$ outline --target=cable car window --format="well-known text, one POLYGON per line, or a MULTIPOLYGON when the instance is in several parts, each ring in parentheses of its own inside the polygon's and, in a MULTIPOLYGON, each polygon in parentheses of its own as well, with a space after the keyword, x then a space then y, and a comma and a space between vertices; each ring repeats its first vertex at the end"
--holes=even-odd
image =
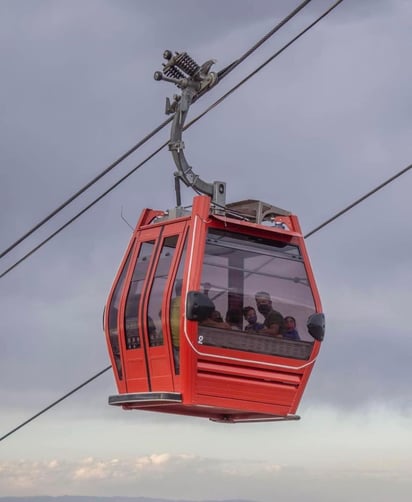
POLYGON ((124 324, 125 330, 125 344, 127 350, 140 348, 141 344, 140 331, 138 321, 138 314, 140 297, 142 288, 150 261, 150 260, 154 247, 155 240, 144 242, 141 245, 134 270, 126 301, 125 310, 125 320, 124 324))
POLYGON ((185 261, 187 240, 186 240, 174 282, 172 292, 172 296, 170 304, 169 319, 170 332, 173 351, 173 355, 175 371, 176 375, 180 373, 180 320, 181 300, 183 276, 185 261))
POLYGON ((232 332, 230 336, 220 336, 209 344, 254 352, 279 354, 279 350, 283 351, 281 355, 289 356, 288 350, 279 349, 286 344, 290 346, 290 357, 300 357, 295 354, 296 350, 306 358, 310 352, 296 346, 306 342, 311 346, 313 339, 306 330, 307 317, 315 312, 314 300, 299 247, 287 243, 227 232, 215 229, 209 229, 206 244, 201 283, 203 290, 215 304, 215 311, 211 318, 199 326, 199 339, 204 345, 210 337, 205 336, 205 326, 212 333, 209 328, 219 329, 219 333, 232 332), (258 292, 263 293, 263 298, 255 298, 258 292), (270 340, 276 339, 276 343, 270 340))
MULTIPOLYGON (((122 379, 122 371, 120 355, 120 350, 118 326, 118 313, 121 295, 121 293, 129 265, 131 255, 131 251, 130 251, 120 276, 112 296, 110 304, 108 316, 109 334, 110 343, 113 355, 115 360, 117 373, 118 373, 119 379, 122 379)), ((134 249, 132 245, 131 250, 134 249)))
POLYGON ((163 296, 170 272, 170 268, 174 255, 179 236, 172 236, 164 239, 157 264, 149 297, 148 306, 147 322, 149 335, 149 346, 158 346, 164 344, 161 319, 162 312, 161 311, 163 296))

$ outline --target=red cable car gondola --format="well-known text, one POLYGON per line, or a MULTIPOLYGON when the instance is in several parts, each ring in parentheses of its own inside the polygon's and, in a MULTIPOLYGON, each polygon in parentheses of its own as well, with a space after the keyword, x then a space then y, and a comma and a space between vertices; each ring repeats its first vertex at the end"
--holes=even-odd
POLYGON ((175 113, 169 146, 178 168, 176 175, 177 208, 166 212, 146 209, 142 212, 109 295, 104 316, 105 333, 119 394, 109 398, 109 403, 125 408, 203 417, 216 421, 236 422, 297 419, 296 411, 317 356, 324 333, 324 317, 301 230, 296 215, 253 199, 225 205, 225 184, 221 182, 206 183, 193 174, 183 154, 182 131, 188 109, 194 97, 216 81, 217 76, 209 71, 210 63, 199 68, 185 53, 172 56, 166 52, 168 62, 161 76, 165 79, 179 82, 183 94, 168 108, 175 113), (180 207, 179 179, 206 195, 196 195, 190 211, 180 207), (286 330, 285 317, 295 320, 297 330, 286 330), (187 87, 178 74, 179 69, 185 71, 187 87), (260 312, 262 318, 253 320, 253 314, 260 312))

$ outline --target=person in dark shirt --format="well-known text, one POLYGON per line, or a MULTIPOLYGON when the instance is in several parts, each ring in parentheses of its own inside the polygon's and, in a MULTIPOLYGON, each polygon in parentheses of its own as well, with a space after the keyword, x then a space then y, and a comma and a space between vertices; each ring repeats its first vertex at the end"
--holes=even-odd
POLYGON ((265 326, 261 323, 257 322, 257 316, 256 311, 252 306, 248 306, 243 308, 243 315, 248 324, 245 326, 244 330, 247 332, 259 332, 265 326))
POLYGON ((285 330, 284 325, 284 319, 281 313, 273 309, 270 295, 266 292, 263 291, 256 293, 255 298, 257 309, 265 318, 264 322, 264 326, 260 333, 265 334, 276 336, 281 338, 285 330))
POLYGON ((285 323, 285 332, 283 333, 283 337, 284 339, 295 340, 300 340, 300 338, 297 330, 296 329, 296 321, 294 317, 290 316, 286 316, 284 319, 285 323))

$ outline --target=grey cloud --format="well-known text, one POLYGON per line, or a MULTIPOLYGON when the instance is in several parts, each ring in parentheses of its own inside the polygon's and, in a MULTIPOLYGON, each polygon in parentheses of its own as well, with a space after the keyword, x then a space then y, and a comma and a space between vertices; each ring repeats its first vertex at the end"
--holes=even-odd
MULTIPOLYGON (((273 18, 290 9, 290 2, 276 3, 224 2, 144 2, 2 2, 0 7, 2 76, 0 100, 1 235, 2 249, 163 120, 164 98, 174 93, 172 87, 151 80, 164 48, 183 49, 229 62, 263 34, 273 18), (183 13, 188 21, 183 30, 175 28, 183 13)), ((296 212, 306 232, 410 162, 409 87, 409 6, 402 2, 344 2, 337 12, 185 134, 188 156, 196 171, 207 179, 227 179, 230 199, 259 198, 296 212)), ((2 340, 1 399, 6 408, 25 418, 109 363, 101 326, 103 305, 131 232, 119 217, 121 207, 133 225, 143 207, 167 208, 174 204, 172 159, 165 151, 77 222, 2 280, 1 336, 2 340)), ((328 318, 328 335, 304 397, 303 407, 328 404, 338 409, 359 411, 376 402, 408 414, 408 355, 412 351, 405 320, 410 294, 410 174, 307 241, 328 318)), ((115 391, 112 375, 107 374, 55 410, 58 414, 91 418, 97 409, 109 424, 138 422, 181 425, 181 418, 132 414, 108 408, 106 398, 115 391)), ((107 180, 64 213, 70 216, 110 184, 107 180)), ((124 173, 161 142, 153 141, 117 172, 124 173)), ((34 238, 1 263, 7 266, 38 241, 34 238)), ((219 87, 193 108, 193 115, 221 94, 219 87)), ((243 67, 221 84, 224 89, 237 82, 247 70, 243 67)), ((273 51, 276 43, 267 45, 248 68, 273 51)), ((44 237, 58 225, 54 223, 39 235, 44 237)), ((184 191, 185 202, 190 202, 191 192, 184 191)), ((14 426, 15 413, 6 423, 14 426)))
POLYGON ((393 408, 403 412, 412 413, 412 402, 410 393, 409 370, 409 358, 412 348, 412 344, 407 335, 407 327, 400 325, 398 329, 394 326, 390 330, 379 328, 379 315, 376 326, 371 327, 363 323, 357 324, 349 321, 341 324, 339 328, 329 333, 330 338, 326 341, 310 381, 305 398, 307 403, 329 403, 335 407, 341 409, 367 408, 378 403, 383 403, 389 408, 393 408))

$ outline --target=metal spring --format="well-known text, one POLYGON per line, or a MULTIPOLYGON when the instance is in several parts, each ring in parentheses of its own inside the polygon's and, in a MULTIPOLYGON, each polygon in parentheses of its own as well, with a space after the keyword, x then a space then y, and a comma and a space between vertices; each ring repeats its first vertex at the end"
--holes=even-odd
POLYGON ((189 77, 193 77, 200 67, 199 66, 186 52, 184 52, 177 55, 175 62, 175 65, 186 73, 189 77))
POLYGON ((168 66, 164 64, 163 65, 164 67, 163 72, 166 77, 174 78, 179 80, 187 77, 177 68, 174 66, 168 66))

